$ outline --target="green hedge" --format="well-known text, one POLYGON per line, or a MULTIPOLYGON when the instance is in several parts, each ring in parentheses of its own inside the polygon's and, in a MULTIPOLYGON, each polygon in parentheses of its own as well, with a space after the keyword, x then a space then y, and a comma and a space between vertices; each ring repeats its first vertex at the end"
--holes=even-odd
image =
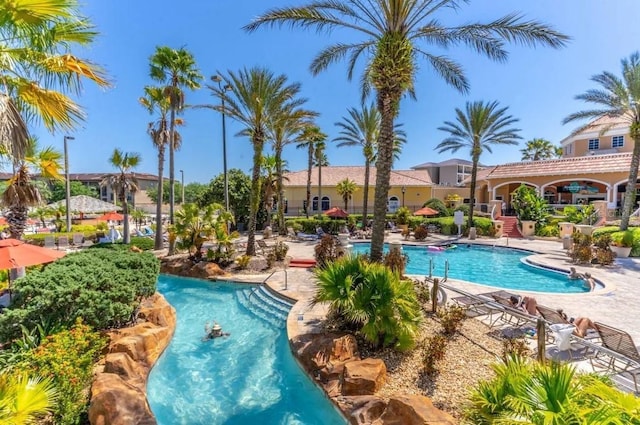
POLYGON ((155 243, 153 239, 146 237, 130 237, 130 244, 126 245, 121 242, 117 242, 113 243, 109 242, 96 244, 93 245, 89 248, 100 248, 116 250, 128 250, 131 246, 135 246, 141 250, 146 251, 153 250, 155 243))
MULTIPOLYGON (((410 227, 414 228, 421 224, 432 225, 437 227, 442 234, 447 235, 457 235, 458 231, 458 226, 454 222, 454 218, 452 217, 424 218, 418 217, 410 217, 410 227)), ((473 220, 478 236, 493 236, 495 233, 492 220, 488 218, 474 216, 473 220)), ((462 232, 464 235, 468 235, 468 228, 466 218, 462 227, 462 232)))
POLYGON ((300 231, 311 234, 316 234, 317 227, 321 227, 326 233, 337 234, 346 225, 347 221, 345 220, 326 218, 313 218, 287 219, 286 222, 287 227, 293 227, 295 231, 300 231))
POLYGON ((91 249, 68 255, 39 271, 35 269, 13 284, 13 302, 0 317, 0 341, 9 341, 20 333, 19 325, 23 325, 28 329, 33 329, 45 318, 51 326, 61 326, 67 328, 73 325, 78 318, 82 318, 83 322, 99 330, 124 325, 131 321, 142 297, 148 296, 154 293, 159 272, 159 261, 152 253, 135 253, 123 250, 101 249, 91 249))
MULTIPOLYGON (((594 230, 593 235, 594 237, 606 234, 610 234, 613 241, 620 240, 624 232, 620 231, 619 227, 615 226, 606 226, 594 230)), ((630 255, 632 257, 640 257, 640 227, 630 227, 627 229, 633 233, 633 242, 632 249, 630 255)))

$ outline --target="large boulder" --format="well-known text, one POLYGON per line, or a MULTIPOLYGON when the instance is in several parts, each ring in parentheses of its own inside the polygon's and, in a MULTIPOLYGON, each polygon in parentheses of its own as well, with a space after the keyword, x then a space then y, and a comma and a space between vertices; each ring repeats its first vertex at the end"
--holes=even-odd
POLYGON ((171 338, 171 333, 168 327, 159 327, 149 323, 143 323, 132 327, 133 334, 121 338, 112 343, 108 350, 113 353, 120 352, 127 353, 134 361, 140 361, 149 366, 153 365, 168 344, 171 338))
POLYGON ((450 415, 434 407, 430 399, 427 397, 416 395, 406 395, 391 398, 384 413, 381 418, 383 425, 456 425, 457 421, 450 415))
POLYGON ((164 273, 181 276, 206 279, 215 278, 227 274, 217 264, 206 261, 195 263, 185 255, 174 255, 176 256, 165 257, 161 259, 161 265, 160 269, 161 273, 164 273))
POLYGON ((149 368, 147 366, 133 360, 128 354, 121 352, 107 354, 104 361, 103 373, 113 374, 117 375, 127 382, 139 388, 144 390, 144 387, 149 368))
POLYGON ((356 425, 360 425, 381 424, 380 418, 386 409, 387 403, 381 398, 374 396, 346 396, 344 397, 338 397, 337 402, 339 407, 351 424, 356 425))
POLYGON ((373 395, 381 388, 385 381, 386 377, 386 364, 380 359, 369 358, 362 360, 345 363, 342 384, 342 395, 373 395))
POLYGON ((357 342, 354 336, 349 334, 340 334, 329 333, 325 334, 309 334, 301 335, 292 340, 291 344, 295 353, 305 369, 314 376, 322 369, 329 365, 333 366, 354 360, 360 360, 357 347, 357 342))
POLYGON ((152 323, 158 326, 168 327, 171 329, 175 329, 176 316, 175 311, 173 308, 160 293, 156 293, 142 302, 138 314, 138 320, 140 320, 152 323))
POLYGON ((112 373, 104 373, 98 375, 91 388, 91 402, 88 413, 90 424, 95 425, 153 425, 157 423, 147 401, 145 393, 138 388, 125 382, 120 376, 112 373))

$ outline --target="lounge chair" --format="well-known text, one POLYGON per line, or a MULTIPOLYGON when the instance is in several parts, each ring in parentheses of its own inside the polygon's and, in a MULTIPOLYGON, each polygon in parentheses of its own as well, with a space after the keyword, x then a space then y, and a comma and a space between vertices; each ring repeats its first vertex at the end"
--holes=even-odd
POLYGON ((56 249, 56 244, 55 237, 52 235, 46 235, 44 238, 44 247, 47 248, 52 249, 56 249))
MULTIPOLYGON (((568 320, 556 309, 554 309, 538 304, 537 309, 540 314, 545 320, 549 325, 560 324, 566 325, 573 323, 568 320)), ((588 330, 586 335, 581 338, 589 340, 593 339, 598 338, 598 333, 594 330, 588 330)))
POLYGON ((69 247, 69 240, 68 236, 59 236, 58 239, 58 250, 67 250, 69 247))
POLYGON ((626 332, 596 321, 594 324, 601 340, 602 346, 611 352, 596 349, 596 355, 591 359, 593 364, 593 360, 604 357, 608 357, 606 364, 607 368, 615 373, 628 374, 633 380, 636 392, 640 391, 639 390, 637 377, 640 373, 640 353, 631 336, 626 332))
POLYGON ((72 237, 72 244, 76 247, 80 247, 83 245, 84 241, 84 235, 80 233, 74 233, 72 237))
POLYGON ((510 294, 505 292, 502 294, 492 294, 492 298, 502 307, 504 311, 500 319, 507 323, 516 327, 520 327, 526 324, 536 321, 536 317, 520 309, 514 308, 509 297, 512 295, 506 296, 504 295, 510 294))

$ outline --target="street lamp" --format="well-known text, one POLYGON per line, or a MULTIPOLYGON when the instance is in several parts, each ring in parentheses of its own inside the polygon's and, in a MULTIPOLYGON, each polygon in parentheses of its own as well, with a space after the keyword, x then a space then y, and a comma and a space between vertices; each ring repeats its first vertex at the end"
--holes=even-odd
POLYGON ((405 197, 406 187, 404 186, 401 187, 402 197, 402 207, 405 207, 405 197))
POLYGON ((182 169, 178 171, 181 173, 181 203, 183 206, 184 207, 185 198, 184 179, 184 172, 182 169))
POLYGON ((223 165, 224 187, 224 193, 225 209, 229 212, 229 195, 228 184, 227 163, 226 140, 225 111, 224 113, 225 103, 225 97, 224 92, 230 90, 231 86, 227 83, 223 88, 222 83, 223 80, 222 77, 218 75, 211 76, 211 80, 217 83, 220 90, 222 94, 221 98, 222 108, 221 112, 222 116, 222 135, 223 157, 223 165))
POLYGON ((75 140, 75 137, 65 135, 63 139, 64 139, 64 155, 65 177, 65 187, 66 197, 65 201, 66 211, 66 231, 69 232, 71 231, 71 222, 70 199, 70 185, 69 170, 68 151, 67 140, 75 140))

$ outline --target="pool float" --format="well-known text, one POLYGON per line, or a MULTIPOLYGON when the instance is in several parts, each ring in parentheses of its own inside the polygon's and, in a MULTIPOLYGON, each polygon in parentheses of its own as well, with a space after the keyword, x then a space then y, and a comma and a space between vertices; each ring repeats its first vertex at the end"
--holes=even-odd
POLYGON ((456 249, 457 247, 457 245, 451 245, 446 248, 447 249, 456 249))
POLYGON ((445 248, 438 246, 428 246, 427 249, 429 251, 436 252, 440 252, 445 250, 445 248))

